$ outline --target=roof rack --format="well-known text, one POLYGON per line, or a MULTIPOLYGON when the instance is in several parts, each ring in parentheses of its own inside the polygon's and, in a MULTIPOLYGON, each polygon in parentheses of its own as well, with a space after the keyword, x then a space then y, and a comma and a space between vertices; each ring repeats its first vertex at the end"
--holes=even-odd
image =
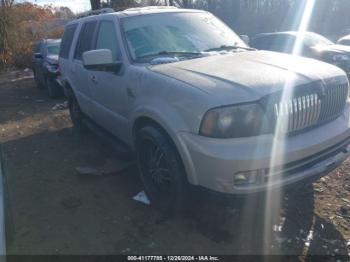
POLYGON ((131 8, 123 10, 124 11, 141 11, 148 10, 165 9, 178 9, 177 7, 173 6, 147 6, 145 7, 141 7, 131 8))
POLYGON ((115 12, 112 8, 103 8, 101 9, 88 11, 80 14, 76 16, 76 19, 80 19, 81 18, 95 15, 99 15, 108 13, 112 13, 115 12))

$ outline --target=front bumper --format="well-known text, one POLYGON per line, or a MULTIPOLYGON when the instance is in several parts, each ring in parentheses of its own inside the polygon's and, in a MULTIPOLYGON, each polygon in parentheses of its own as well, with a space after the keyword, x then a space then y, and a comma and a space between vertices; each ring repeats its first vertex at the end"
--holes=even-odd
POLYGON ((289 185, 319 175, 326 174, 341 164, 350 154, 350 122, 349 105, 342 115, 334 121, 297 135, 283 138, 277 138, 272 135, 235 139, 214 139, 183 132, 178 133, 183 147, 181 153, 190 183, 218 192, 232 194, 245 194, 261 192, 270 189, 289 185), (253 171, 258 170, 260 174, 258 181, 254 184, 239 186, 234 184, 234 175, 241 172, 253 171))

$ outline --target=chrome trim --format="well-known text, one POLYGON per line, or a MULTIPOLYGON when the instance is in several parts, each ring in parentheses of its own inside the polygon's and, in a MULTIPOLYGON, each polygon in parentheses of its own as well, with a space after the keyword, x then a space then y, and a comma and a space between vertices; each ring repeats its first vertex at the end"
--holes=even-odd
POLYGON ((348 84, 342 84, 344 85, 331 86, 327 87, 324 94, 320 96, 318 93, 312 93, 279 102, 274 104, 274 119, 277 126, 278 126, 279 132, 291 132, 298 131, 328 120, 340 115, 344 108, 347 99, 348 91, 348 84))

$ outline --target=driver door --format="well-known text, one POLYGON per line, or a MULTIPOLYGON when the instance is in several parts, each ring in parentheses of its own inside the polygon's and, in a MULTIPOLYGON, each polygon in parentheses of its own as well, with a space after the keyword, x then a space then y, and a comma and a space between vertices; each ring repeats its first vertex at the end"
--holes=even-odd
MULTIPOLYGON (((127 123, 126 116, 127 100, 125 68, 123 66, 118 73, 103 71, 89 71, 89 83, 91 94, 93 98, 94 116, 96 122, 108 131, 117 136, 122 140, 126 139, 126 128, 127 123)), ((117 35, 116 24, 115 20, 101 20, 96 35, 96 44, 95 49, 107 49, 111 50, 114 62, 121 60, 121 54, 117 35)))

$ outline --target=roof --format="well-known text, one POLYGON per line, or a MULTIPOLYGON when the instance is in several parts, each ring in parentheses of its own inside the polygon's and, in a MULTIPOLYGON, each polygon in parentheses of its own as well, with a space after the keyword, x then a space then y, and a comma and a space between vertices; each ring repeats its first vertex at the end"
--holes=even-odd
POLYGON ((120 12, 116 12, 119 17, 126 17, 144 15, 152 14, 167 13, 190 12, 204 12, 203 10, 189 9, 183 9, 175 7, 169 6, 148 6, 150 7, 136 8, 131 8, 120 12))
POLYGON ((61 41, 61 39, 44 39, 43 41, 47 44, 51 44, 60 43, 61 41))
POLYGON ((78 16, 76 20, 74 20, 70 23, 68 24, 74 23, 77 21, 88 20, 93 17, 100 16, 116 16, 120 18, 129 17, 133 17, 137 16, 154 14, 167 13, 180 13, 178 12, 185 13, 202 12, 206 12, 206 11, 194 9, 185 9, 169 6, 147 6, 149 7, 132 8, 117 12, 103 12, 99 14, 95 14, 91 13, 91 15, 86 15, 78 16))
POLYGON ((338 40, 340 41, 341 40, 350 40, 350 35, 347 35, 342 37, 338 40))
POLYGON ((290 35, 288 36, 297 36, 302 33, 307 34, 315 34, 315 33, 307 31, 301 31, 303 32, 295 31, 281 31, 283 32, 278 32, 264 33, 258 34, 253 37, 253 39, 257 39, 262 37, 271 36, 290 35))
POLYGON ((299 32, 295 31, 285 31, 281 32, 277 32, 265 33, 257 34, 256 37, 270 36, 281 35, 295 35, 299 32))

